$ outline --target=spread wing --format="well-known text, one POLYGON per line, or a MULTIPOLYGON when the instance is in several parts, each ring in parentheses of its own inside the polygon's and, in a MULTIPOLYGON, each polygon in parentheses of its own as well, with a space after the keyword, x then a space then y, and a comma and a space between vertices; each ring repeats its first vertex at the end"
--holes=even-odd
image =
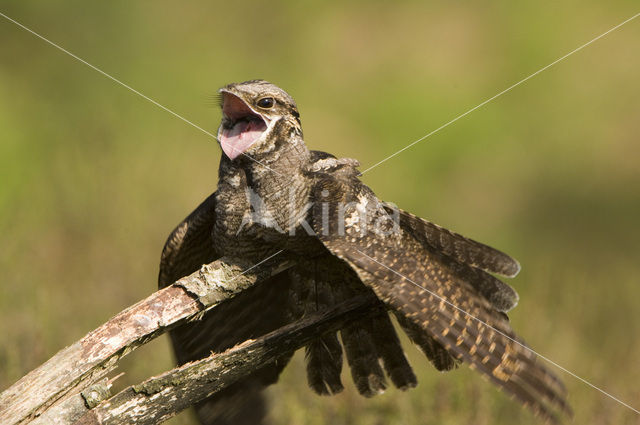
POLYGON ((312 193, 314 202, 312 213, 314 229, 319 238, 332 253, 350 265, 364 283, 374 291, 414 333, 427 335, 426 342, 433 342, 451 356, 467 363, 509 394, 548 420, 555 421, 558 409, 570 413, 570 409, 565 400, 566 391, 562 383, 536 360, 536 356, 513 332, 505 315, 493 306, 478 288, 488 283, 476 282, 490 276, 475 266, 512 274, 516 270, 499 264, 515 264, 504 255, 502 263, 488 262, 471 253, 486 252, 488 247, 434 227, 430 223, 422 228, 409 225, 405 214, 404 225, 396 226, 383 205, 370 190, 354 176, 346 177, 319 173, 312 193), (436 244, 437 238, 427 232, 434 229, 449 242, 436 244), (446 248, 464 245, 466 250, 446 248))
MULTIPOLYGON (((289 320, 284 309, 290 284, 286 273, 281 273, 267 281, 253 287, 207 313, 201 321, 191 322, 176 329, 170 333, 177 359, 180 364, 208 356, 212 351, 219 352, 246 340, 260 336, 287 324, 289 320), (264 311, 264 316, 256 315, 255 311, 264 311)), ((159 288, 164 287, 197 270, 203 265, 217 259, 219 255, 214 248, 211 234, 216 219, 215 208, 215 196, 211 195, 177 226, 168 238, 161 256, 159 279, 159 288)), ((266 386, 276 382, 279 374, 289 360, 288 356, 255 372, 251 375, 196 405, 196 411, 202 424, 224 424, 253 425, 261 422, 266 412, 265 401, 261 391, 266 386)))
POLYGON ((216 252, 213 245, 211 233, 215 222, 215 194, 212 194, 204 201, 175 228, 169 236, 162 251, 159 274, 159 287, 163 288, 199 269, 204 264, 209 263, 220 257, 216 252))
MULTIPOLYGON (((502 252, 491 247, 468 238, 407 212, 399 209, 399 222, 401 227, 424 245, 459 262, 490 272, 509 277, 515 277, 521 269, 517 260, 502 252)), ((393 208, 386 204, 384 209, 393 214, 393 208)))

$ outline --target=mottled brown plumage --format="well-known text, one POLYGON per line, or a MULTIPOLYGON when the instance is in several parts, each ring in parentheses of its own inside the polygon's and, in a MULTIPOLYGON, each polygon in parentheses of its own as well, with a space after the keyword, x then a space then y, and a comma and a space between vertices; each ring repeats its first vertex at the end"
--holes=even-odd
MULTIPOLYGON (((181 363, 223 350, 246 339, 256 337, 304 315, 365 292, 373 292, 396 316, 400 326, 439 370, 450 370, 463 361, 546 419, 554 420, 557 410, 569 412, 562 383, 541 365, 512 330, 505 313, 519 301, 515 291, 489 273, 513 276, 519 271, 519 264, 506 254, 447 230, 382 202, 358 179, 357 160, 338 159, 326 153, 306 149, 296 104, 284 90, 262 80, 227 85, 220 90, 223 119, 218 135, 224 154, 220 160, 218 189, 173 231, 165 246, 160 267, 160 286, 165 286, 222 255, 258 262, 281 250, 299 258, 296 266, 245 292, 207 314, 203 319, 171 332, 177 357, 181 363)), ((332 394, 343 390, 340 374, 343 364, 343 350, 357 390, 365 396, 373 396, 387 388, 387 378, 401 390, 416 386, 416 380, 387 313, 368 321, 355 321, 338 333, 319 337, 305 348, 309 386, 319 394, 332 394)), ((275 381, 291 355, 287 355, 196 406, 199 417, 203 424, 260 424, 265 412, 260 391, 275 381)))

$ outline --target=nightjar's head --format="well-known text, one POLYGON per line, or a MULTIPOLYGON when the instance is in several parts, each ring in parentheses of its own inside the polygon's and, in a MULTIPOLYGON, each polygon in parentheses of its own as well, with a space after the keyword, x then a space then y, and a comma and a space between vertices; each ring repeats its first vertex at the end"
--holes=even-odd
POLYGON ((293 139, 301 141, 302 132, 299 115, 295 101, 288 93, 276 86, 263 80, 252 80, 246 82, 230 84, 219 89, 221 97, 222 121, 218 131, 218 140, 224 153, 232 160, 243 154, 251 156, 276 150, 280 146, 293 139))

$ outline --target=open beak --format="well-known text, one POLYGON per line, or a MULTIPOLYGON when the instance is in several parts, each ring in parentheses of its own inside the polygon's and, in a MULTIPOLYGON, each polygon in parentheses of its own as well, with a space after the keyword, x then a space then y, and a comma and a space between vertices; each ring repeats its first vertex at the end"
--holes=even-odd
POLYGON ((218 133, 218 139, 221 145, 223 152, 232 160, 244 153, 258 140, 267 129, 269 124, 268 120, 255 112, 239 97, 227 91, 222 91, 222 108, 223 118, 221 126, 218 133))

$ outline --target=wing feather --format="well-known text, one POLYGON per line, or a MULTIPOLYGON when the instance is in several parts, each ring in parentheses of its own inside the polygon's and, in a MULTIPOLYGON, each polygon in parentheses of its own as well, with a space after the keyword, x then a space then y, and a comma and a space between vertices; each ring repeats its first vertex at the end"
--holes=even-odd
POLYGON ((373 318, 365 328, 373 338, 373 345, 375 348, 387 374, 394 385, 401 390, 405 390, 417 386, 417 379, 406 357, 397 334, 391 322, 388 314, 385 313, 373 318))
MULTIPOLYGON (((445 243, 430 245, 431 249, 425 248, 426 235, 422 242, 401 227, 398 231, 389 232, 390 225, 380 224, 388 214, 383 205, 367 187, 355 179, 345 181, 326 175, 315 184, 315 199, 324 199, 313 208, 314 228, 320 239, 331 252, 348 263, 367 286, 399 315, 444 347, 451 356, 467 363, 499 387, 549 421, 556 421, 558 410, 571 413, 566 401, 566 390, 557 378, 536 360, 536 355, 515 335, 504 314, 497 310, 473 284, 465 280, 451 259, 460 260, 459 249, 455 250, 445 243), (442 254, 436 253, 436 249, 444 249, 442 254), (329 211, 329 217, 322 217, 329 211)), ((469 263, 474 265, 490 264, 468 254, 469 263)), ((450 236, 453 242, 461 240, 449 231, 438 233, 450 236)), ((513 274, 509 269, 492 265, 491 269, 513 274)), ((476 245, 463 239, 471 248, 476 245)))
POLYGON ((174 229, 169 236, 164 246, 161 257, 159 275, 159 287, 162 288, 171 284, 177 280, 199 269, 201 265, 206 264, 220 257, 214 249, 211 233, 215 222, 215 192, 205 200, 174 229))
POLYGON ((514 277, 520 270, 520 265, 517 260, 498 250, 486 245, 468 238, 400 209, 397 209, 389 204, 385 204, 385 208, 388 212, 399 211, 399 222, 402 229, 431 250, 445 255, 461 263, 487 271, 509 277, 514 277))

